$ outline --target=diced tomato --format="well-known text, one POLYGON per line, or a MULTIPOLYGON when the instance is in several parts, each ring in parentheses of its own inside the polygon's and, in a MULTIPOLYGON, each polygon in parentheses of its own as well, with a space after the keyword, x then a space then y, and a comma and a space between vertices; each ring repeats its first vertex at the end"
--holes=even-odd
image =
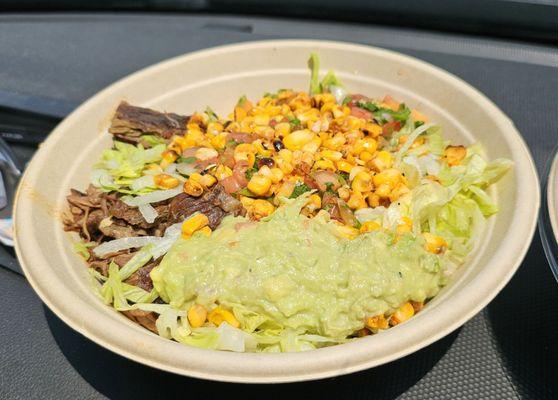
POLYGON ((241 132, 232 132, 227 135, 227 140, 233 140, 237 142, 238 143, 251 143, 257 139, 257 135, 250 134, 241 132))
POLYGON ((242 161, 237 162, 234 167, 233 170, 233 176, 238 184, 243 188, 246 187, 248 182, 246 178, 246 172, 248 168, 248 162, 244 160, 240 160, 242 161))
POLYGON ((373 116, 373 114, 369 111, 363 109, 356 106, 350 106, 351 114, 351 115, 355 117, 360 118, 367 120, 371 120, 373 116))
POLYGON ((382 126, 382 135, 384 136, 388 136, 392 134, 393 132, 398 131, 401 129, 401 122, 399 121, 393 121, 387 123, 382 126))
POLYGON ((243 188, 236 180, 234 176, 230 176, 220 181, 220 183, 224 188, 227 193, 231 194, 236 192, 242 189, 243 188))

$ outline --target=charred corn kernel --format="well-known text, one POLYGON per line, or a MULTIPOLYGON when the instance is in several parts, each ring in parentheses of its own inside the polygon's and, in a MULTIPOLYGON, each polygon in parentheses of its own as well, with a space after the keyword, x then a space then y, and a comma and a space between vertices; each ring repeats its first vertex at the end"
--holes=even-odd
POLYGON ((371 122, 367 122, 364 127, 363 129, 367 132, 374 138, 376 138, 381 135, 382 131, 382 127, 377 124, 371 122))
POLYGON ((365 123, 365 120, 350 116, 352 117, 348 117, 346 121, 346 125, 349 130, 357 130, 363 128, 365 123))
POLYGON ((374 159, 370 161, 371 167, 373 167, 376 171, 380 171, 380 172, 386 169, 391 168, 393 161, 392 154, 387 151, 381 150, 383 151, 379 151, 374 159))
POLYGON ((220 181, 230 176, 232 176, 232 169, 224 165, 218 165, 214 173, 214 176, 220 181))
POLYGON ((352 168, 349 175, 349 181, 350 181, 354 180, 357 175, 361 172, 366 171, 366 170, 364 167, 360 166, 356 166, 352 168))
POLYGON ((346 201, 350 198, 351 194, 349 189, 345 187, 342 187, 338 189, 338 194, 341 199, 345 201, 346 201))
POLYGON ((382 184, 378 186, 377 186, 374 193, 381 198, 388 198, 391 192, 391 187, 387 184, 382 184))
POLYGON ((192 144, 191 148, 192 147, 204 140, 204 134, 199 130, 188 130, 186 137, 186 140, 189 140, 192 144))
POLYGON ((284 178, 284 174, 282 170, 280 168, 274 167, 275 168, 271 168, 271 177, 272 183, 278 183, 284 178))
POLYGON ((255 126, 253 130, 253 133, 260 137, 261 137, 267 140, 272 140, 275 136, 275 132, 272 127, 266 126, 255 126))
POLYGON ((367 151, 364 151, 359 154, 359 158, 365 163, 373 159, 373 154, 367 151))
POLYGON ((210 142, 212 146, 216 149, 222 149, 226 146, 227 138, 227 134, 225 133, 220 133, 210 139, 210 142))
POLYGON ((291 150, 285 149, 281 149, 278 154, 279 157, 285 161, 288 162, 292 163, 293 159, 293 153, 291 150))
POLYGON ((317 194, 313 194, 311 195, 310 195, 306 204, 307 207, 312 211, 314 211, 321 208, 321 204, 322 204, 320 196, 317 194))
POLYGON ((252 205, 256 200, 249 197, 244 196, 240 196, 240 202, 241 202, 243 207, 247 209, 251 207, 252 207, 252 205))
POLYGON ((305 163, 311 166, 314 164, 314 154, 310 152, 304 152, 301 154, 300 161, 305 163))
POLYGON ((240 143, 242 144, 238 144, 234 149, 234 154, 254 153, 257 151, 253 144, 251 143, 240 143))
POLYGON ((313 166, 314 169, 319 170, 324 170, 335 171, 336 169, 335 165, 332 160, 326 159, 324 160, 320 160, 315 162, 313 166))
POLYGON ((230 325, 236 328, 240 327, 239 321, 235 318, 234 314, 220 306, 218 306, 209 313, 207 317, 208 321, 212 323, 217 326, 220 326, 223 322, 227 322, 230 325))
POLYGON ((282 172, 286 175, 291 174, 294 169, 292 163, 283 160, 283 159, 279 159, 276 161, 278 168, 280 168, 282 172))
POLYGON ((254 174, 248 183, 247 188, 253 193, 259 196, 262 196, 266 194, 270 188, 272 182, 270 178, 259 174, 254 174))
POLYGON ((213 135, 216 135, 223 131, 223 126, 221 123, 217 122, 213 121, 215 122, 209 122, 207 125, 206 132, 213 135))
POLYGON ((307 130, 299 130, 293 132, 284 138, 283 142, 286 148, 293 151, 302 149, 303 146, 308 143, 311 142, 315 135, 311 131, 307 130))
POLYGON ((193 233, 201 229, 209 224, 209 221, 207 216, 201 213, 197 213, 192 216, 183 222, 181 228, 182 236, 186 238, 190 237, 193 233))
POLYGON ((264 157, 271 157, 272 155, 272 151, 265 148, 261 140, 259 139, 255 141, 252 144, 258 154, 264 157))
POLYGON ((273 174, 271 170, 267 165, 264 165, 259 169, 258 174, 259 174, 268 178, 271 180, 273 176, 273 174))
POLYGON ((380 229, 381 227, 382 226, 378 223, 374 221, 365 221, 361 226, 359 230, 361 234, 362 233, 363 233, 375 231, 380 229))
POLYGON ((268 201, 260 199, 256 199, 252 204, 250 208, 251 213, 255 219, 260 219, 266 217, 270 215, 275 211, 275 207, 268 201))
POLYGON ((395 201, 405 194, 410 192, 410 190, 406 185, 402 184, 398 184, 395 188, 390 191, 389 198, 391 202, 395 201))
POLYGON ((401 178, 401 172, 396 169, 387 169, 383 171, 374 175, 373 180, 374 185, 378 187, 383 184, 387 184, 392 188, 396 186, 396 184, 400 182, 401 178))
POLYGON ((206 226, 197 231, 197 233, 203 234, 202 235, 207 237, 211 236, 212 231, 210 227, 208 226, 206 226))
POLYGON ((338 170, 343 172, 350 173, 351 171, 354 167, 354 165, 344 160, 338 160, 336 164, 338 170))
POLYGON ((236 146, 234 150, 234 158, 236 162, 243 161, 241 160, 247 161, 249 168, 253 165, 255 161, 255 154, 256 148, 251 144, 247 143, 243 143, 236 146))
POLYGON ((396 233, 399 235, 403 235, 403 234, 411 232, 412 226, 404 223, 399 225, 396 228, 396 233))
POLYGON ((246 117, 247 115, 247 111, 241 107, 236 106, 234 110, 234 120, 238 122, 239 122, 243 121, 246 117))
POLYGON ((331 108, 331 112, 333 113, 334 118, 338 119, 345 116, 342 107, 338 106, 339 105, 335 105, 331 108))
POLYGON ((269 125, 270 118, 269 115, 261 114, 259 114, 254 116, 254 123, 257 125, 261 126, 265 126, 269 125))
POLYGON ((198 197, 202 195, 203 191, 203 187, 200 183, 195 181, 190 178, 184 183, 183 187, 183 191, 187 194, 194 197, 198 197))
POLYGON ((356 175, 351 184, 352 191, 357 191, 361 193, 366 192, 372 190, 372 176, 368 172, 362 171, 356 175))
POLYGON ((291 133, 291 125, 287 122, 283 122, 275 125, 275 132, 276 134, 284 137, 291 133))
POLYGON ((414 314, 414 309, 411 303, 407 302, 397 309, 392 315, 390 319, 390 323, 393 327, 394 326, 401 323, 406 321, 411 318, 414 314))
POLYGON ((365 320, 365 324, 368 328, 374 330, 372 331, 376 331, 382 329, 387 329, 389 325, 387 320, 384 315, 375 315, 377 316, 367 317, 365 320))
POLYGON ((203 306, 198 304, 194 304, 189 309, 187 314, 188 322, 192 328, 197 328, 203 325, 207 318, 207 310, 203 306))
POLYGON ((202 175, 200 173, 194 172, 196 173, 192 173, 189 177, 190 180, 194 181, 199 183, 202 178, 202 175))
POLYGON ((201 147, 196 151, 195 156, 197 159, 202 160, 206 160, 214 158, 218 156, 218 152, 214 149, 205 147, 201 147))
POLYGON ((178 186, 180 181, 176 178, 167 174, 158 174, 153 177, 153 178, 155 185, 160 188, 165 189, 170 189, 175 187, 178 186))
POLYGON ((344 135, 340 134, 338 134, 333 137, 324 141, 323 146, 331 150, 339 150, 346 143, 346 139, 344 135))
POLYGON ((370 207, 374 208, 379 206, 380 202, 380 198, 378 194, 374 193, 371 193, 366 196, 366 198, 367 202, 370 207))
POLYGON ((341 152, 337 151, 330 150, 328 149, 329 150, 324 150, 320 152, 321 157, 332 161, 339 161, 341 160, 343 155, 341 152))
POLYGON ((162 159, 170 164, 171 163, 172 163, 178 159, 179 155, 176 151, 172 150, 165 150, 161 155, 162 159))
POLYGON ((434 235, 428 232, 423 232, 423 236, 425 240, 425 249, 431 253, 438 254, 442 252, 448 245, 446 241, 442 237, 434 235))
POLYGON ((448 146, 444 152, 444 158, 450 166, 454 166, 459 165, 461 161, 466 157, 467 151, 464 146, 448 146))
POLYGON ((357 209, 366 208, 367 204, 363 196, 360 192, 356 191, 354 191, 351 195, 349 199, 347 200, 347 204, 349 208, 357 210, 357 209))
POLYGON ((209 174, 205 174, 200 178, 199 183, 203 186, 208 188, 214 185, 217 181, 217 179, 213 176, 209 174))
POLYGON ((163 170, 162 169, 160 165, 156 164, 150 164, 146 166, 145 169, 149 171, 155 171, 159 172, 163 170))
POLYGON ((337 236, 345 238, 351 240, 357 237, 359 233, 359 232, 356 228, 346 225, 340 224, 336 224, 334 231, 337 235, 337 236))
POLYGON ((376 150, 378 145, 376 140, 372 138, 364 138, 357 141, 354 147, 354 152, 355 154, 359 154, 363 152, 364 151, 366 151, 370 153, 374 153, 376 150))
POLYGON ((318 137, 314 137, 311 141, 302 146, 301 150, 305 152, 316 153, 318 150, 321 144, 322 140, 318 137))
POLYGON ((185 137, 181 136, 174 136, 171 143, 178 145, 181 149, 181 151, 182 151, 188 148, 188 141, 185 137))

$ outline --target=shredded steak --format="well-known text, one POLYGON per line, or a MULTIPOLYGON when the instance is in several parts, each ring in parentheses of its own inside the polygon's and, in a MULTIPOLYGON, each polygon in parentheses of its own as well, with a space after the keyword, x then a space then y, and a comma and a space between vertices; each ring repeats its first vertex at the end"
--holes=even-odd
POLYGON ((183 135, 190 116, 184 116, 173 113, 163 113, 153 110, 145 108, 133 106, 125 102, 121 102, 118 107, 113 118, 109 132, 119 139, 125 141, 133 143, 139 143, 141 134, 153 134, 168 139, 174 135, 183 135))
MULTIPOLYGON (((183 193, 169 200, 159 202, 153 205, 158 215, 154 222, 148 223, 136 207, 131 207, 120 200, 121 195, 115 192, 107 193, 92 185, 83 192, 73 189, 67 197, 69 208, 64 218, 64 230, 78 233, 87 242, 100 243, 118 238, 149 235, 162 236, 168 226, 182 221, 196 212, 204 213, 208 217, 210 228, 215 229, 227 214, 239 215, 244 212, 241 203, 226 192, 222 185, 218 184, 200 197, 194 197, 183 193)), ((165 139, 184 134, 189 117, 170 113, 163 113, 144 108, 132 106, 123 101, 118 107, 109 130, 118 140, 136 144, 141 142, 141 134, 153 134, 165 139)), ((136 254, 138 250, 129 250, 98 257, 89 249, 90 257, 88 261, 89 267, 98 270, 102 275, 107 276, 110 263, 114 261, 121 268, 136 254)), ((148 291, 153 290, 153 283, 150 276, 150 271, 160 263, 160 258, 148 263, 132 274, 125 282, 148 291)), ((157 332, 155 323, 157 318, 156 314, 139 310, 124 311, 127 317, 152 331, 157 332)), ((242 136, 243 141, 250 138, 242 136)))

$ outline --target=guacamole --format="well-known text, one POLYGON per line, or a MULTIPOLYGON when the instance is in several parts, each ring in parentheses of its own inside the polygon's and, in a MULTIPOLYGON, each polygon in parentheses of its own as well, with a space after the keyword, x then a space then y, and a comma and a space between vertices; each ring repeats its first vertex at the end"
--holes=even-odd
MULTIPOLYGON (((321 214, 314 218, 307 218, 299 213, 306 200, 304 195, 257 223, 251 222, 242 217, 226 217, 210 237, 199 234, 187 239, 179 239, 151 274, 154 285, 163 300, 176 309, 184 309, 194 302, 211 309, 217 303, 233 310, 244 327, 243 318, 246 313, 264 316, 260 320, 281 329, 291 329, 299 333, 315 334, 342 341, 359 329, 364 328, 364 317, 391 312, 408 300, 422 301, 435 295, 445 283, 440 256, 424 251, 424 241, 408 233, 398 238, 384 230, 367 233, 350 240, 340 237, 337 232, 337 225, 321 214)), ((257 332, 257 324, 250 329, 257 332)))

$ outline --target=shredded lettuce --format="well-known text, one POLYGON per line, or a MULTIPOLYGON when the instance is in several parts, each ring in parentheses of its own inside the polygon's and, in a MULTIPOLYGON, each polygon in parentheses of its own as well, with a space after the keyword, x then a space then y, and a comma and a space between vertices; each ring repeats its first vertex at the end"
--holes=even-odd
POLYGON ((142 135, 141 138, 141 142, 148 144, 150 147, 154 147, 158 145, 165 145, 166 147, 167 142, 165 139, 160 136, 154 135, 142 135))
POLYGON ((319 80, 319 56, 315 53, 311 53, 310 57, 308 61, 308 66, 311 72, 310 87, 310 91, 309 89, 311 95, 321 93, 321 88, 319 80))
POLYGON ((309 91, 311 95, 327 92, 331 93, 335 96, 337 104, 342 104, 347 95, 347 93, 343 86, 342 82, 339 80, 334 71, 330 70, 320 82, 319 77, 319 68, 320 64, 318 55, 312 52, 308 61, 308 66, 311 72, 310 87, 309 91))
POLYGON ((100 162, 95 166, 91 176, 91 183, 96 186, 106 191, 116 191, 128 194, 137 194, 146 193, 154 189, 150 185, 134 190, 132 187, 136 179, 140 178, 143 170, 147 164, 153 163, 161 161, 161 155, 166 147, 164 144, 157 144, 153 147, 146 149, 140 144, 136 146, 118 141, 114 141, 114 148, 103 151, 100 162))
POLYGON ((90 242, 86 243, 82 241, 78 242, 75 242, 73 246, 74 247, 74 251, 87 261, 90 257, 90 254, 88 249, 97 245, 98 244, 94 242, 90 242))

